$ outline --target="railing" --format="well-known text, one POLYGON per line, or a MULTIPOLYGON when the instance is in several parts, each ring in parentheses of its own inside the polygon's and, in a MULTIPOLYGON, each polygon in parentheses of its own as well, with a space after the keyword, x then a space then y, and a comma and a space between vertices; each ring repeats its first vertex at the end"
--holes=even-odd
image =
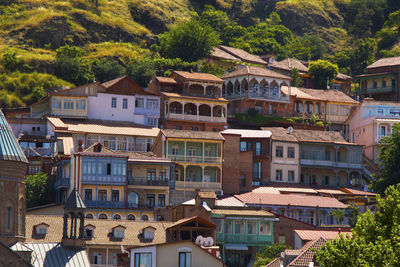
POLYGON ((396 88, 391 86, 386 86, 388 87, 383 87, 369 88, 365 88, 361 89, 361 93, 364 94, 384 93, 386 93, 395 92, 396 88))
POLYGON ((251 92, 249 95, 247 92, 243 92, 240 94, 241 93, 227 94, 226 93, 225 98, 229 99, 246 98, 256 99, 265 100, 275 100, 280 101, 289 102, 289 96, 281 95, 265 94, 259 93, 261 94, 251 92))
POLYGON ((362 163, 355 163, 343 162, 329 161, 321 159, 320 160, 316 159, 317 160, 309 159, 301 159, 300 162, 301 165, 314 166, 334 167, 343 168, 362 169, 362 163))
POLYGON ((70 184, 70 178, 64 178, 56 180, 55 179, 54 186, 55 188, 59 188, 61 187, 65 188, 69 188, 70 184))
POLYGON ((186 188, 197 188, 216 189, 221 189, 222 187, 221 183, 219 182, 210 182, 192 181, 175 181, 175 187, 186 188))
POLYGON ((95 200, 85 200, 85 205, 88 207, 92 207, 111 208, 125 208, 125 202, 117 201, 113 201, 95 200))
POLYGON ((160 109, 153 109, 141 108, 137 108, 136 106, 135 110, 135 114, 147 114, 156 115, 160 113, 159 110, 160 109))
POLYGON ((272 234, 271 235, 267 235, 247 234, 233 234, 217 233, 216 240, 218 242, 224 242, 237 243, 241 242, 254 243, 272 243, 273 239, 272 234))
POLYGON ((169 119, 185 120, 196 121, 210 122, 219 123, 226 123, 228 118, 224 117, 209 116, 199 115, 183 114, 175 113, 171 113, 171 112, 167 115, 169 119))
POLYGON ((196 156, 180 155, 170 154, 169 153, 168 158, 174 161, 188 162, 199 163, 222 163, 222 158, 220 157, 201 156, 196 156))
POLYGON ((91 264, 93 263, 89 264, 93 267, 116 267, 119 265, 113 264, 91 264))
POLYGON ((157 178, 152 179, 145 177, 128 177, 128 185, 139 185, 158 186, 168 186, 169 184, 169 182, 167 178, 158 178, 158 180, 155 179, 157 178))
POLYGON ((82 117, 87 117, 87 112, 86 110, 76 109, 58 109, 52 108, 52 112, 50 112, 54 115, 63 116, 82 117))
POLYGON ((91 183, 98 183, 117 184, 124 184, 126 181, 126 176, 106 175, 82 175, 82 182, 91 183))

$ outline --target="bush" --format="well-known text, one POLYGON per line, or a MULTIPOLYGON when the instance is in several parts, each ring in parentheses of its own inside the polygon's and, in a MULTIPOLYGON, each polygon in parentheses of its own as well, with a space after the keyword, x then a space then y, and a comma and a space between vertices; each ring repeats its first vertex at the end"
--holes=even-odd
POLYGON ((250 115, 252 117, 256 117, 258 115, 259 111, 257 109, 253 108, 249 108, 248 111, 248 115, 250 115))

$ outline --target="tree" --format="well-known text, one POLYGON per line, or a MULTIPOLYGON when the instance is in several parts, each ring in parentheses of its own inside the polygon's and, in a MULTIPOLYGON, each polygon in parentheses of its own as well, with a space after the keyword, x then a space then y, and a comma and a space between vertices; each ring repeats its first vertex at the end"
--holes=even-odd
POLYGON ((327 87, 327 82, 330 81, 336 77, 338 73, 338 66, 326 60, 318 60, 310 63, 308 70, 309 74, 314 77, 314 88, 319 89, 326 89, 327 87))
POLYGON ((208 25, 212 27, 216 32, 222 33, 225 29, 227 27, 233 24, 227 14, 227 13, 221 10, 216 10, 214 6, 209 5, 205 5, 202 13, 200 17, 199 16, 199 21, 204 25, 208 25))
POLYGON ((161 48, 161 54, 169 58, 179 58, 188 62, 192 62, 206 57, 211 53, 213 48, 217 46, 220 42, 219 35, 212 27, 206 24, 202 24, 197 20, 192 19, 189 22, 178 25, 174 27, 169 31, 162 34, 158 35, 161 48))
POLYGON ((280 253, 284 251, 286 249, 290 249, 290 247, 285 244, 282 244, 276 243, 271 246, 265 247, 260 251, 256 254, 256 260, 254 264, 254 267, 259 267, 264 266, 269 263, 276 258, 280 256, 280 253))
POLYGON ((93 61, 92 66, 92 71, 97 81, 102 82, 108 81, 124 75, 126 71, 124 67, 120 65, 117 61, 109 58, 101 58, 93 61))
POLYGON ((335 219, 338 224, 340 224, 344 221, 345 215, 345 210, 343 209, 335 209, 331 211, 331 214, 335 219))
POLYGON ((400 123, 396 123, 392 128, 392 132, 389 136, 385 137, 380 140, 381 145, 380 150, 378 157, 379 165, 379 174, 376 178, 372 183, 372 187, 375 191, 379 193, 383 193, 388 186, 398 184, 400 181, 400 123))
POLYGON ((64 80, 68 81, 77 85, 79 85, 91 82, 95 79, 94 75, 90 72, 90 65, 87 61, 82 58, 84 52, 80 47, 66 45, 66 46, 61 47, 56 50, 56 67, 55 69, 56 75, 64 80))
POLYGON ((355 227, 358 217, 359 213, 360 215, 360 210, 358 206, 354 203, 351 203, 348 208, 348 215, 350 227, 355 227))
POLYGON ((26 199, 27 204, 27 208, 38 206, 46 203, 45 196, 46 196, 46 192, 48 192, 47 185, 48 176, 44 173, 40 172, 34 175, 28 175, 25 177, 26 199))
POLYGON ((292 78, 291 82, 291 86, 298 87, 299 87, 303 84, 303 80, 299 74, 299 72, 297 68, 292 68, 290 71, 290 77, 292 78))
POLYGON ((386 198, 377 197, 377 212, 373 213, 369 210, 365 213, 359 216, 356 226, 352 231, 352 237, 346 238, 342 236, 340 238, 327 243, 317 254, 317 260, 321 266, 327 267, 346 266, 365 266, 369 267, 398 266, 400 265, 400 207, 400 184, 388 187, 385 192, 386 198))

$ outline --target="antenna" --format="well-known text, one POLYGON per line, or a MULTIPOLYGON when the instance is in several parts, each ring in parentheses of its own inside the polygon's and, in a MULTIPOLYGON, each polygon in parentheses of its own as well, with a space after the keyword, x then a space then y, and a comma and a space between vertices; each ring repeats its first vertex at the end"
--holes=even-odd
POLYGON ((203 240, 203 236, 201 235, 197 236, 197 237, 195 241, 195 244, 200 245, 202 240, 203 240))
POLYGON ((290 125, 287 129, 287 133, 290 134, 292 134, 293 130, 293 127, 291 126, 290 125))

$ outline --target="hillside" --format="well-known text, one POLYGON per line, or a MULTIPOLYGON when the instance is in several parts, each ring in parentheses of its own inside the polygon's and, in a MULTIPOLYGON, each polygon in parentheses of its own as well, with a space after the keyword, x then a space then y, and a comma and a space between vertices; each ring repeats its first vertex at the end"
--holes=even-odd
MULTIPOLYGON (((239 47, 256 54, 276 53, 279 59, 286 56, 308 59, 326 58, 338 64, 342 71, 352 74, 361 71, 363 66, 376 58, 371 56, 361 66, 353 67, 350 62, 355 60, 349 54, 357 54, 357 41, 367 39, 366 44, 376 57, 395 55, 400 54, 400 47, 398 25, 383 26, 390 14, 400 8, 400 4, 393 0, 228 0, 57 0, 4 0, 0 6, 0 71, 7 72, 7 60, 10 58, 19 62, 11 71, 28 72, 35 71, 61 77, 57 72, 56 59, 56 49, 65 45, 77 46, 83 49, 80 53, 83 64, 87 64, 90 70, 96 59, 106 59, 113 60, 112 64, 121 66, 119 74, 129 69, 129 64, 148 58, 161 57, 150 51, 151 44, 158 44, 157 35, 170 30, 173 26, 198 18, 209 4, 216 8, 215 18, 218 22, 225 15, 230 22, 228 26, 236 30, 230 38, 224 38, 225 29, 214 29, 220 32, 223 44, 239 47), (274 50, 269 50, 268 46, 252 47, 253 43, 258 44, 264 40, 248 40, 248 38, 257 38, 257 31, 264 31, 263 23, 271 24, 270 17, 271 11, 279 14, 281 27, 276 31, 267 43, 271 46, 271 40, 280 46, 274 50), (308 54, 298 51, 290 51, 298 49, 299 44, 307 44, 308 54), (291 52, 279 54, 279 51, 291 52), (286 38, 280 37, 284 33, 286 38)), ((5 89, 0 80, 0 97, 6 92, 20 98, 26 97, 5 89)), ((165 71, 181 63, 168 62, 165 71)), ((140 72, 136 69, 129 73, 140 72)))

